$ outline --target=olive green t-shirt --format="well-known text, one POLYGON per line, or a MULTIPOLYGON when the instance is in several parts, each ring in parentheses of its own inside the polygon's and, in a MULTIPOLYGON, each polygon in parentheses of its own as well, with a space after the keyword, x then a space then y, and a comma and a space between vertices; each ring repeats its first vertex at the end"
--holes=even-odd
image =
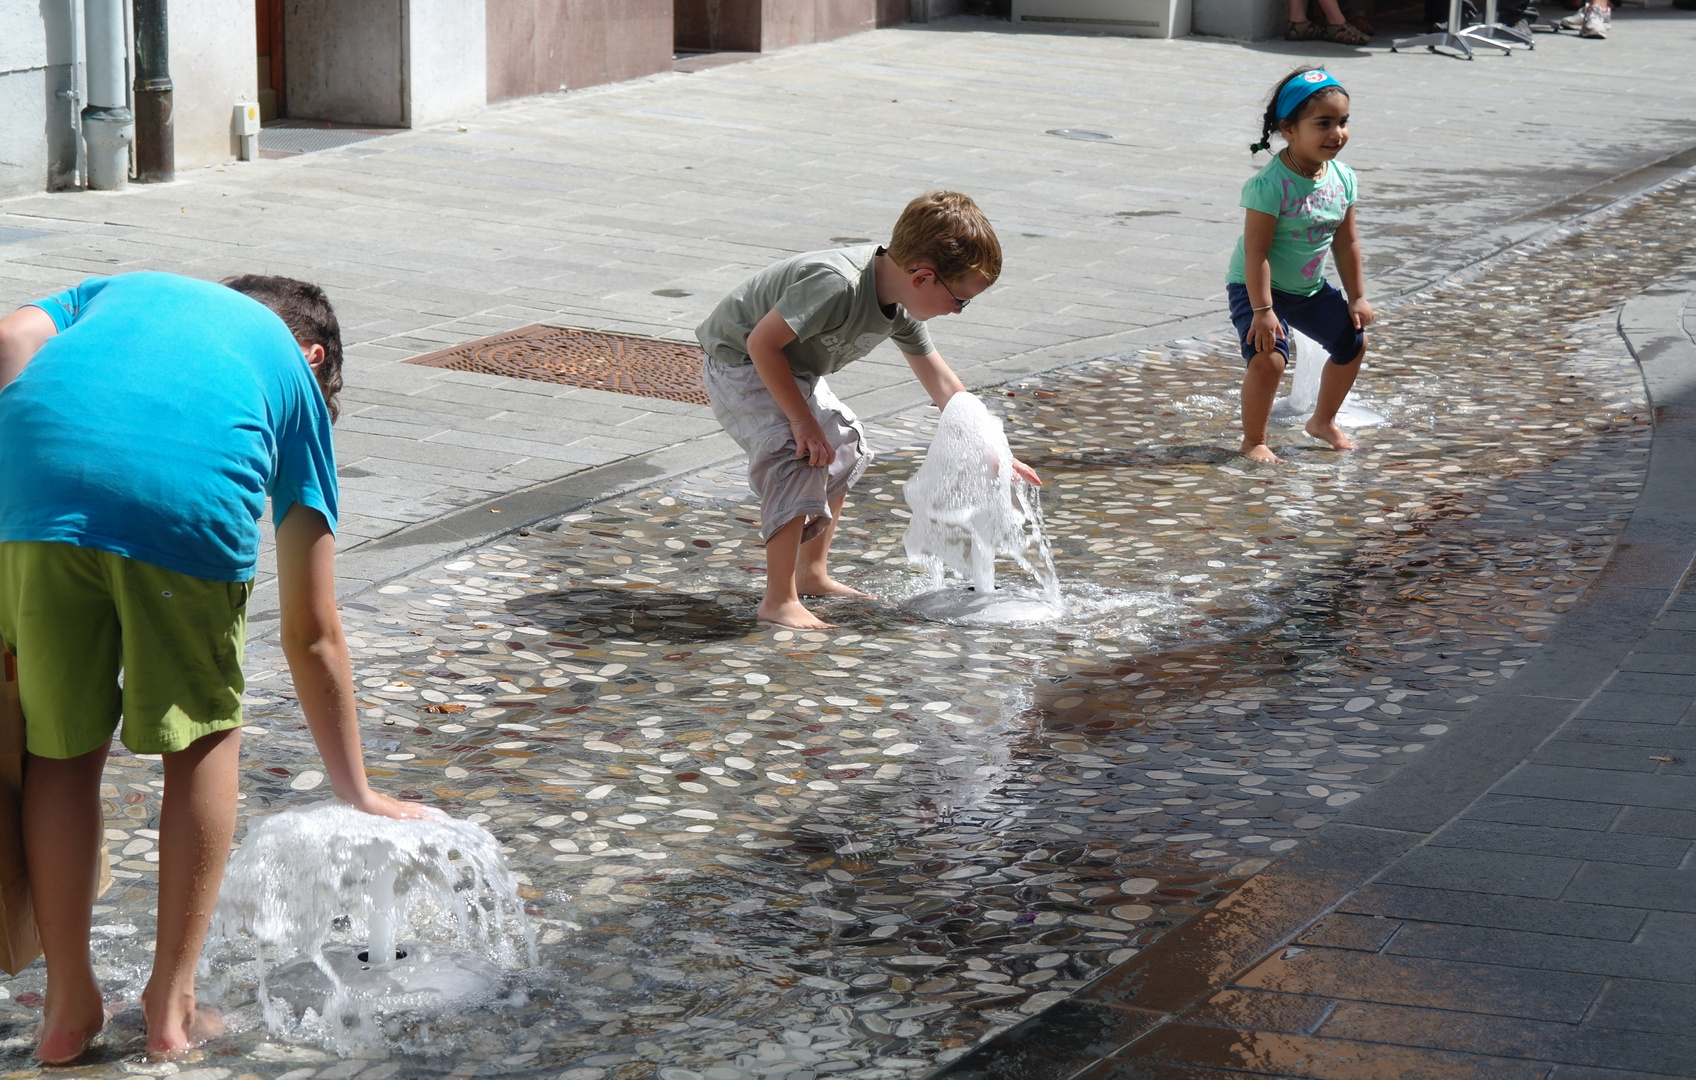
POLYGON ((875 282, 876 245, 868 245, 799 254, 752 275, 726 296, 695 331, 708 356, 729 367, 751 364, 746 341, 756 324, 775 308, 797 337, 783 349, 793 373, 798 376, 826 376, 861 358, 886 339, 893 339, 904 354, 925 355, 934 349, 926 327, 896 303, 889 314, 877 302, 875 282))

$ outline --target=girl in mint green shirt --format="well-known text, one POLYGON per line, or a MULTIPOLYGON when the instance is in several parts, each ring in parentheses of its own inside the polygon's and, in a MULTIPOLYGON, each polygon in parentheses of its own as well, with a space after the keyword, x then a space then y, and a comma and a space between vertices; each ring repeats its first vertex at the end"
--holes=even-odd
POLYGON ((1354 382, 1367 346, 1365 331, 1375 316, 1364 294, 1363 268, 1355 222, 1356 179, 1353 170, 1335 159, 1348 140, 1349 94, 1329 73, 1318 69, 1298 69, 1275 86, 1265 112, 1261 141, 1251 145, 1252 154, 1270 148, 1270 135, 1275 129, 1287 143, 1268 165, 1243 185, 1241 204, 1246 210, 1244 235, 1236 247, 1227 275, 1227 294, 1247 369, 1242 386, 1243 454, 1255 462, 1280 462, 1267 443, 1267 426, 1276 389, 1289 357, 1288 334, 1292 326, 1325 346, 1330 360, 1323 374, 1316 407, 1304 430, 1337 450, 1355 450, 1355 442, 1337 426, 1336 416, 1354 382), (1348 295, 1324 280, 1323 265, 1330 251, 1348 295))

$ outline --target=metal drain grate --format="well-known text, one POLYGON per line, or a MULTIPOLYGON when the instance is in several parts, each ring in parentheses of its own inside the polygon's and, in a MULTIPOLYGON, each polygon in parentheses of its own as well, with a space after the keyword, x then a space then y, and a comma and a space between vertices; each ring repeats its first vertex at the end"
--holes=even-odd
POLYGON ((409 363, 578 386, 625 394, 707 405, 708 401, 700 376, 705 352, 697 345, 629 335, 582 330, 538 324, 416 358, 409 363))

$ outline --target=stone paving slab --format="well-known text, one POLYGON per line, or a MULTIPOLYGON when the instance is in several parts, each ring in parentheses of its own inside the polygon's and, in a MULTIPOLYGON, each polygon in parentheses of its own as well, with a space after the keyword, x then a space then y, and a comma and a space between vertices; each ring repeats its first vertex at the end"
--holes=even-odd
POLYGON ((1658 420, 1646 491, 1608 567, 1563 625, 1511 689, 1485 696, 1468 724, 1227 899, 1042 1015, 1004 1033, 933 1075, 949 1078, 1305 1077, 1552 1077, 1556 1079, 1696 1076, 1691 986, 1696 977, 1696 803, 1683 762, 1692 743, 1692 687, 1669 683, 1640 684, 1645 657, 1682 657, 1696 596, 1688 581, 1696 540, 1664 525, 1687 501, 1691 475, 1680 447, 1696 425, 1696 266, 1625 304, 1618 325, 1642 368, 1658 420), (1588 643, 1608 663, 1552 676, 1588 643), (1569 746, 1585 752, 1552 764, 1569 746))
MULTIPOLYGON (((399 550, 423 561, 470 532, 426 528, 446 513, 509 508, 492 501, 532 488, 525 505, 540 508, 554 484, 609 464, 699 442, 682 460, 701 463, 729 456, 705 407, 406 365, 408 357, 540 321, 685 340, 716 299, 752 270, 792 252, 885 235, 900 205, 917 192, 943 184, 976 193, 997 223, 1009 256, 1003 282, 964 318, 943 320, 937 340, 974 387, 1225 325, 1221 271, 1240 231, 1239 186, 1255 165, 1245 152, 1266 88, 1297 59, 1329 63, 1356 93, 1355 142, 1347 152, 1363 181, 1362 222, 1374 295, 1402 293, 1694 164, 1696 86, 1686 76, 1696 19, 1657 0, 1651 9, 1622 11, 1606 46, 1546 35, 1535 54, 1460 64, 1441 57, 1314 44, 1163 41, 1014 33, 1006 23, 966 19, 870 33, 726 67, 505 104, 455 122, 315 154, 183 174, 177 183, 116 193, 38 195, 0 203, 0 228, 19 230, 0 250, 0 307, 24 302, 93 274, 160 268, 212 278, 250 271, 294 274, 324 283, 341 313, 349 355, 339 462, 355 478, 344 551, 394 538, 392 545, 344 567, 344 592, 405 568, 399 550), (1042 134, 1058 127, 1101 129, 1115 139, 1091 144, 1042 134), (1432 102, 1472 101, 1460 116, 1432 102)), ((911 406, 922 395, 887 347, 833 381, 864 417, 911 406)))

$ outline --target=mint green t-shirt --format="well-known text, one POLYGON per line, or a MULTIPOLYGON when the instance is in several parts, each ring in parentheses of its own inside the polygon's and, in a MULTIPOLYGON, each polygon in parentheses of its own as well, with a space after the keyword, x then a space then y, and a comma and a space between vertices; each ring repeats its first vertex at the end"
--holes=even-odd
MULTIPOLYGON (((1335 232, 1356 200, 1356 176, 1349 166, 1333 160, 1319 179, 1306 179, 1286 166, 1280 154, 1243 185, 1240 206, 1274 216, 1278 221, 1268 259, 1273 289, 1308 297, 1323 288, 1323 266, 1335 232)), ((1246 284, 1244 242, 1239 238, 1227 274, 1227 283, 1246 284)))

